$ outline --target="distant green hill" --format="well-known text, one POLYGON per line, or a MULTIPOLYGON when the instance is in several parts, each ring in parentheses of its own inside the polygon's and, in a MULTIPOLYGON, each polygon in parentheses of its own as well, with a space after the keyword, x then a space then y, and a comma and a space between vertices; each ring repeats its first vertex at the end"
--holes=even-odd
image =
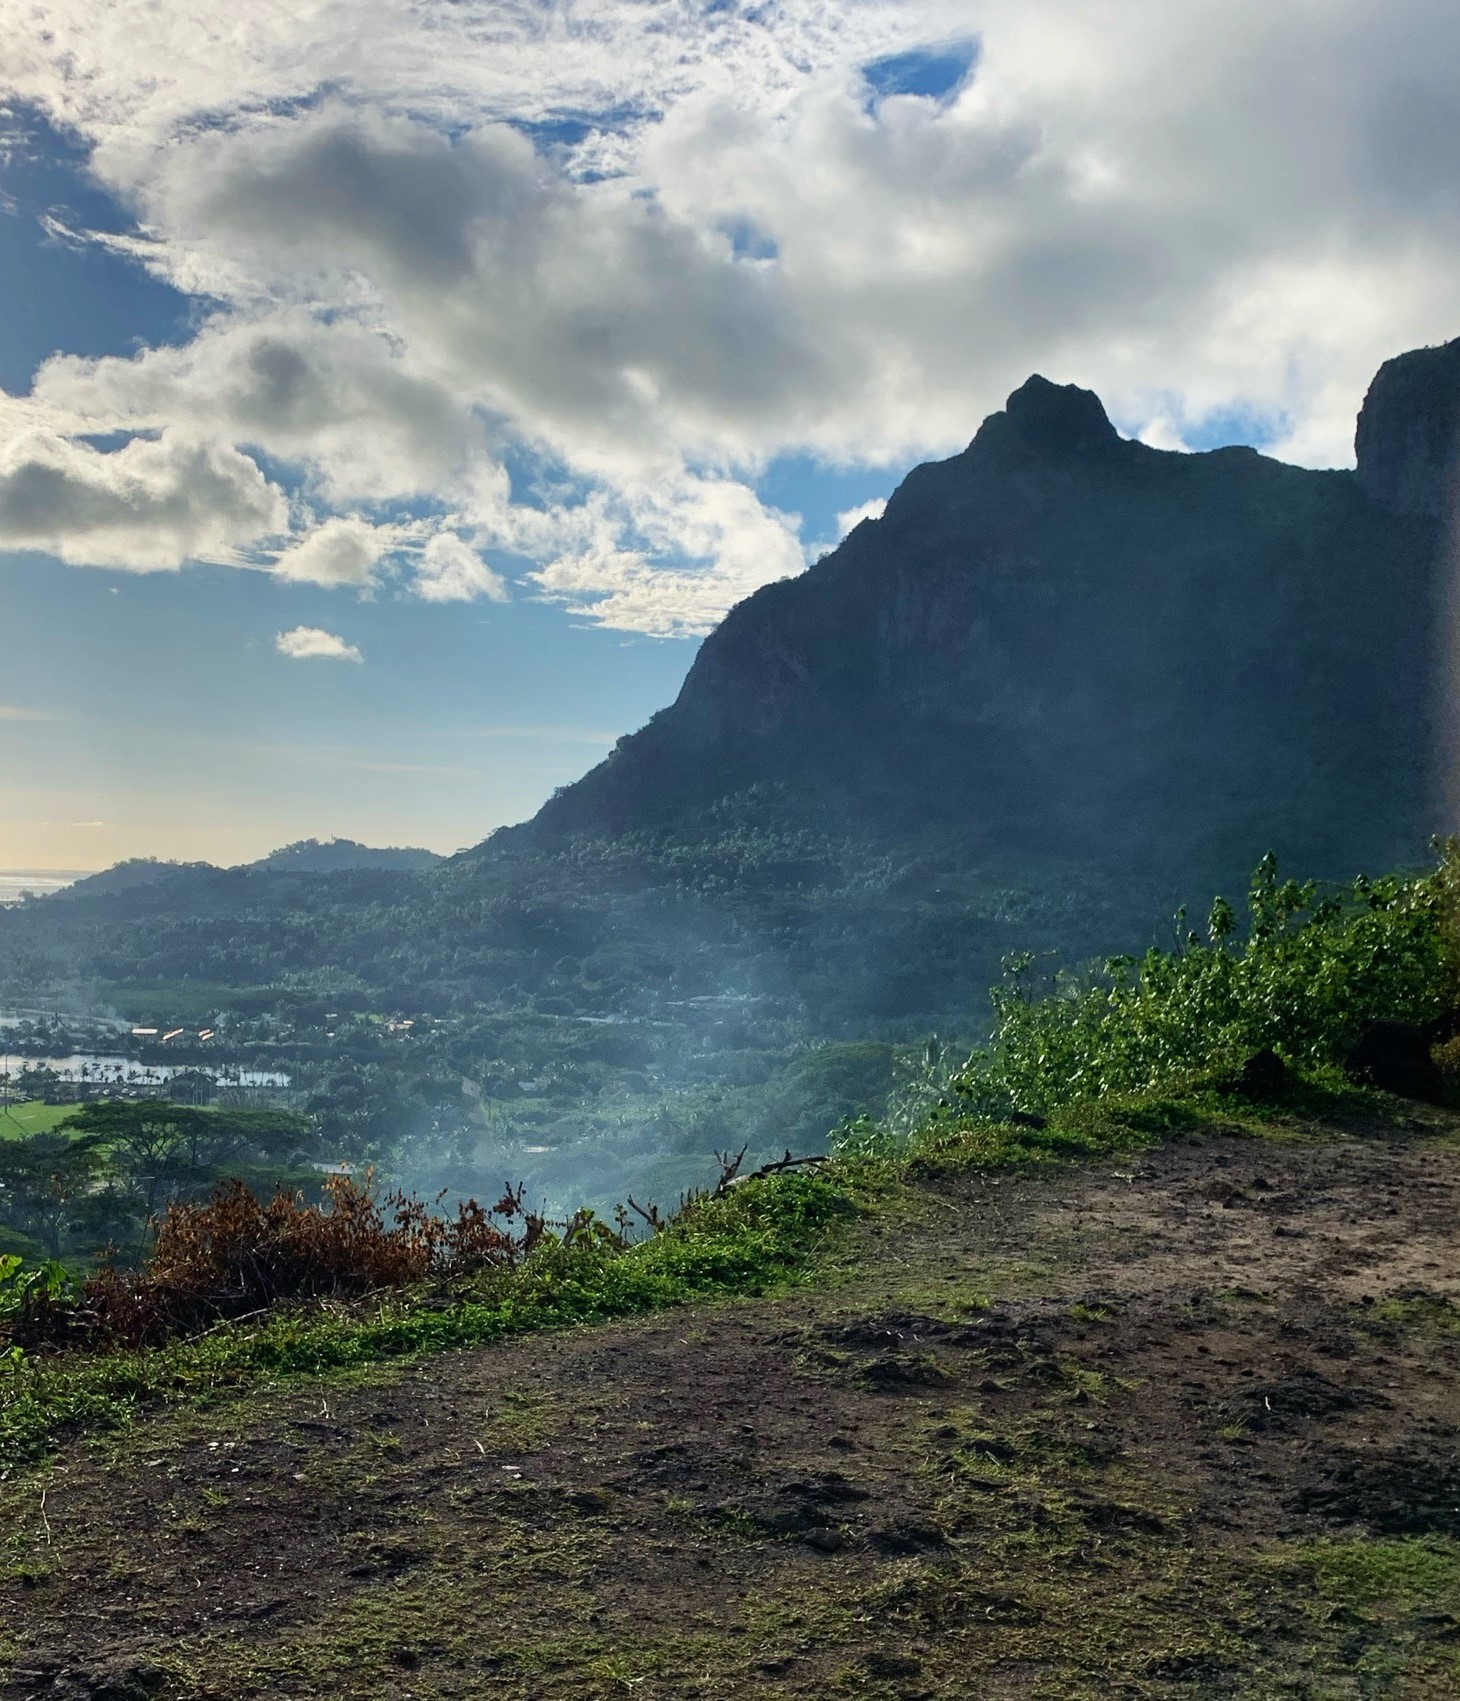
POLYGON ((116 895, 187 875, 215 872, 213 865, 203 862, 186 862, 149 858, 131 858, 76 881, 52 895, 59 899, 91 898, 116 895))
POLYGON ((205 876, 252 871, 312 873, 330 873, 368 869, 412 872, 430 868, 444 860, 439 854, 420 848, 373 848, 349 839, 318 840, 309 838, 286 845, 255 861, 226 870, 204 861, 185 862, 148 858, 129 859, 73 883, 59 894, 69 898, 88 898, 118 894, 168 881, 170 894, 177 895, 179 880, 193 887, 205 876))
POLYGON ((252 869, 333 872, 354 869, 387 869, 414 871, 431 867, 443 860, 438 854, 425 849, 400 847, 372 848, 353 840, 336 838, 328 841, 305 839, 282 847, 246 866, 252 869))

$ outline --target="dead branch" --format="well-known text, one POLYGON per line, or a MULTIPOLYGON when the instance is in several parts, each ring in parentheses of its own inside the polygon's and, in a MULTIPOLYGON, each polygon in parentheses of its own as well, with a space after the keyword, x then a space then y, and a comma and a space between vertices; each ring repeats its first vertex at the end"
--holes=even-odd
MULTIPOLYGON (((712 1197, 719 1196, 732 1187, 738 1187, 757 1180, 803 1167, 821 1165, 831 1160, 827 1154, 794 1156, 788 1148, 783 1158, 766 1164, 744 1176, 738 1174, 739 1161, 715 1189, 712 1197)), ((743 1150, 740 1159, 744 1157, 743 1150)))
POLYGON ((748 1152, 748 1143, 735 1154, 717 1151, 714 1155, 721 1168, 721 1175, 711 1193, 711 1197, 719 1196, 734 1182, 738 1174, 748 1152))
POLYGON ((656 1233, 663 1231, 668 1225, 657 1204, 651 1202, 646 1206, 642 1206, 630 1196, 626 1200, 627 1207, 635 1213, 656 1233))

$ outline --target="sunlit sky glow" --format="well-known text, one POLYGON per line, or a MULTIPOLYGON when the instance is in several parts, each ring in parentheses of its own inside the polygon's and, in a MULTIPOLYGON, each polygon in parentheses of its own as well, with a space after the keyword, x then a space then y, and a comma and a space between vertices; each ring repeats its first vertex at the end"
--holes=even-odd
POLYGON ((756 586, 802 570, 921 459, 953 452, 1032 369, 1097 388, 1123 430, 1169 448, 1245 439, 1308 465, 1350 461, 1353 416, 1372 371, 1392 352, 1460 334, 1460 11, 1437 0, 1183 0, 779 0, 297 0, 287 7, 181 0, 28 0, 0 41, 0 868, 94 867, 133 853, 239 861, 306 834, 456 847, 524 814, 673 696, 700 633, 756 586))

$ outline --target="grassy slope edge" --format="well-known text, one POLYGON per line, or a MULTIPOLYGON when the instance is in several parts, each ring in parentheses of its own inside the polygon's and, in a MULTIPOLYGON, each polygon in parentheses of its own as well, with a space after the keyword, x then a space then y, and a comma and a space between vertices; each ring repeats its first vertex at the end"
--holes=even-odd
MULTIPOLYGON (((859 1219, 827 1218, 810 1238, 839 1253, 823 1279, 734 1304, 689 1307, 341 1379, 337 1374, 169 1413, 0 1487, 0 1608, 19 1694, 108 1682, 179 1700, 441 1700, 470 1691, 536 1701, 635 1693, 653 1697, 1055 1697, 1449 1698, 1460 1681, 1460 1555, 1445 1439, 1460 1409, 1460 1305, 1410 1284, 1425 1259, 1445 1261, 1460 1193, 1460 1122, 1393 1103, 1345 1107, 1344 1126, 1289 1113, 1246 1130, 1154 1103, 1110 1117, 1104 1136, 1137 1149, 1099 1163, 989 1163, 988 1127, 976 1165, 959 1167, 946 1133, 896 1175, 871 1171, 859 1219)), ((1075 1133, 1100 1138, 1087 1108, 1075 1133)))

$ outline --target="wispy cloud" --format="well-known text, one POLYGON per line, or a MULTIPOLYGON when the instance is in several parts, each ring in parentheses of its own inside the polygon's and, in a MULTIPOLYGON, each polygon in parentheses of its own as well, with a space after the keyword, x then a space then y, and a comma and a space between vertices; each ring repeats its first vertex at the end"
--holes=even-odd
POLYGON ((338 635, 316 627, 300 626, 276 635, 275 648, 283 656, 296 660, 317 659, 341 660, 359 663, 364 659, 359 648, 338 635))
POLYGON ((0 704, 0 722, 47 722, 55 718, 52 714, 30 708, 12 705, 0 704))
POLYGON ((430 538, 422 550, 412 588, 415 595, 428 602, 469 602, 481 598, 501 602, 510 599, 506 581, 461 537, 448 531, 442 531, 430 538))

